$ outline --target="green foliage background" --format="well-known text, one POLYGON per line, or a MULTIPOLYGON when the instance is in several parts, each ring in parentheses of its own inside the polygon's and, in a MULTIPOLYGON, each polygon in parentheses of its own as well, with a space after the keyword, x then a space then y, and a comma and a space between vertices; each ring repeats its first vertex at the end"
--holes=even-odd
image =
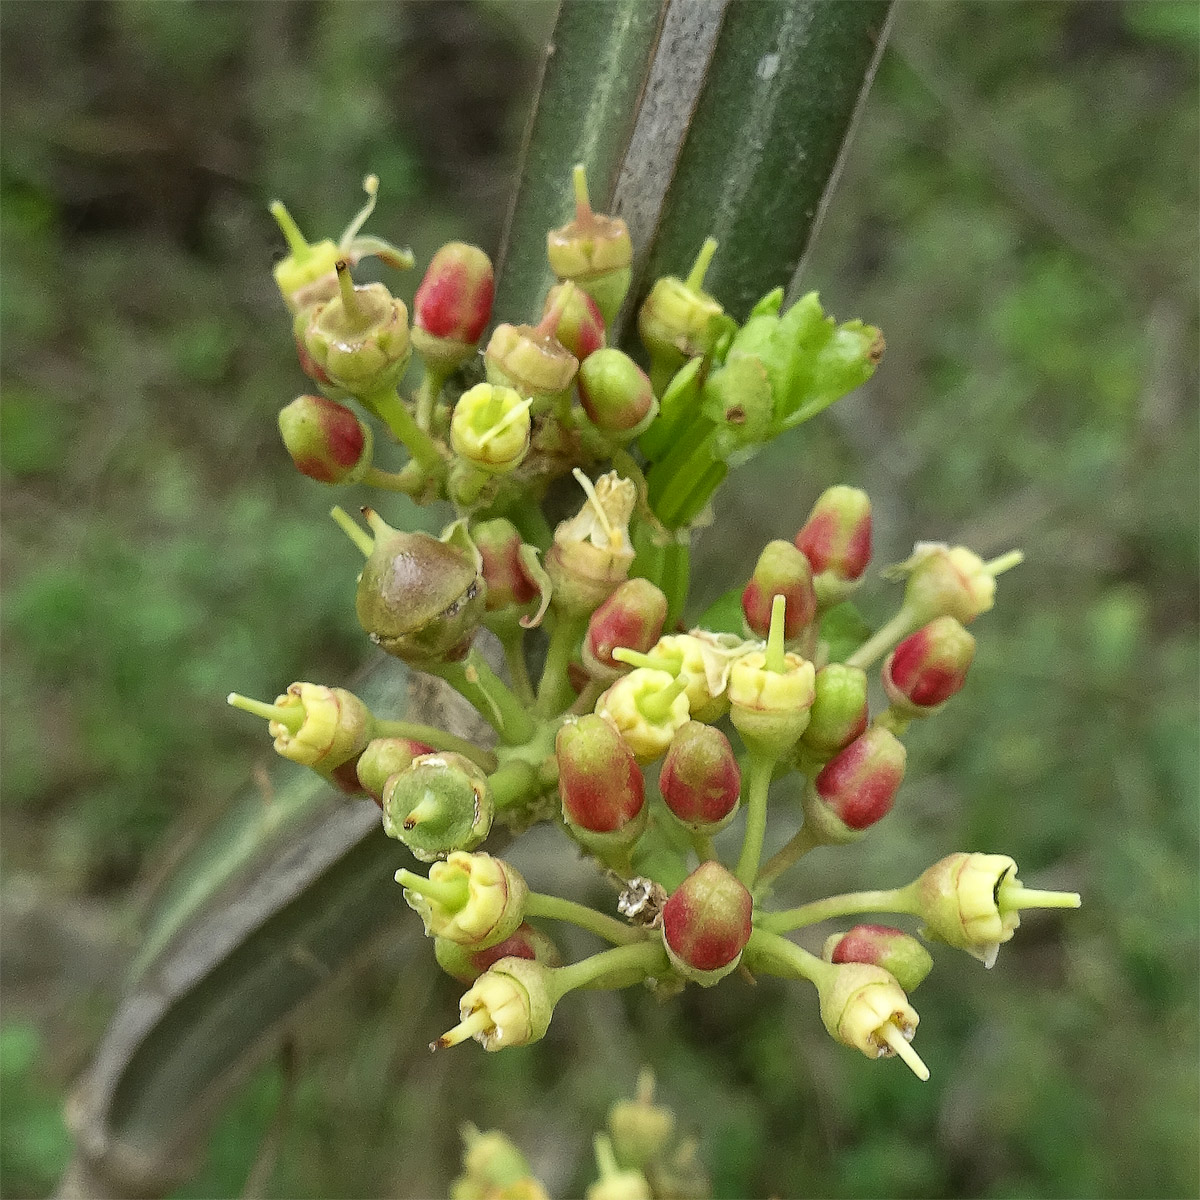
MULTIPOLYGON (((580 1195, 589 1133, 645 1060, 704 1148, 718 1196, 1178 1196, 1197 1195, 1197 27, 1192 3, 926 4, 900 4, 894 35, 806 277, 832 312, 880 324, 890 349, 873 383, 767 454, 721 493, 721 521, 699 543, 700 604, 745 577, 763 540, 793 533, 819 489, 841 479, 866 485, 877 503, 878 562, 899 560, 915 538, 961 540, 986 554, 1019 544, 1029 561, 1002 581, 997 609, 978 622, 979 656, 965 695, 913 736, 909 780, 889 821, 855 849, 817 853, 795 883, 795 897, 902 881, 953 848, 1010 851, 1031 881, 1083 891, 1081 913, 1028 922, 992 972, 947 951, 916 998, 931 1085, 833 1046, 802 988, 737 983, 660 1007, 644 996, 586 996, 564 1006, 545 1044, 496 1056, 423 1054, 453 1009, 454 989, 398 935, 307 1011, 221 1120, 202 1171, 178 1196, 238 1195, 258 1155, 254 1184, 269 1196, 438 1195, 453 1172, 459 1119, 503 1126, 524 1143, 555 1195, 580 1195)), ((313 232, 340 230, 369 168, 384 180, 377 230, 414 246, 420 261, 450 235, 496 245, 550 10, 544 3, 265 4, 13 1, 0 6, 3 374, 0 408, 4 590, 0 1183, 8 1196, 47 1194, 69 1151, 59 1105, 101 1033, 148 898, 182 844, 212 821, 249 769, 270 765, 261 733, 222 705, 228 689, 267 696, 295 677, 345 681, 363 656, 348 599, 354 564, 325 518, 330 493, 295 476, 275 438, 274 412, 302 386, 268 268, 279 246, 264 203, 280 194, 313 232)), ((884 618, 894 597, 879 587, 863 606, 884 618)))

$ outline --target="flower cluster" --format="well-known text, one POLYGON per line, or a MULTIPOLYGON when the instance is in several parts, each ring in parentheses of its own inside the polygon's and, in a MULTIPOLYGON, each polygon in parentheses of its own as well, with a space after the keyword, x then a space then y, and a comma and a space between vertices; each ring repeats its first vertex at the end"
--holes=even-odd
MULTIPOLYGON (((1078 895, 1025 888, 1010 857, 988 853, 950 853, 904 887, 840 895, 782 911, 771 904, 773 884, 814 849, 859 841, 887 816, 902 789, 909 724, 933 716, 964 687, 976 645, 968 626, 993 606, 997 576, 1021 560, 1017 551, 987 562, 965 547, 922 542, 892 574, 906 581, 895 615, 867 637, 847 643, 845 614, 871 563, 871 502, 860 488, 836 485, 818 496, 803 527, 763 547, 752 573, 692 627, 685 624, 692 529, 707 521, 727 472, 873 375, 884 348, 877 328, 827 316, 814 292, 785 309, 776 290, 739 324, 703 286, 717 243, 706 242, 687 276, 657 279, 636 311, 646 369, 616 344, 633 254, 623 221, 592 212, 582 167, 575 170, 573 219, 547 234, 548 261, 559 281, 529 324, 492 323, 493 267, 483 250, 455 242, 434 254, 409 311, 382 283, 354 284, 350 271, 366 253, 403 268, 412 257, 359 232, 376 195, 338 242, 307 243, 281 205, 273 206, 291 248, 276 270, 303 368, 321 394, 299 396, 279 414, 284 444, 301 472, 326 485, 357 485, 453 505, 457 517, 437 536, 393 528, 373 507, 363 507, 365 527, 337 507, 332 515, 363 557, 354 604, 365 635, 385 652, 457 689, 495 731, 495 745, 478 746, 434 727, 376 713, 344 689, 295 682, 272 705, 231 694, 230 703, 266 719, 278 752, 380 806, 382 829, 430 868, 395 875, 434 943, 436 962, 466 986, 456 1022, 433 1047, 475 1040, 492 1052, 541 1039, 559 1002, 577 988, 713 986, 735 971, 808 980, 831 1037, 872 1057, 898 1056, 923 1080, 929 1072, 910 1043, 919 1019, 908 997, 933 964, 919 940, 889 925, 859 925, 830 937, 819 955, 785 935, 822 921, 871 912, 917 918, 924 938, 968 952, 990 966, 1028 907, 1076 907, 1078 895), (512 866, 482 849, 497 824, 518 832, 548 820, 623 885, 615 913, 536 891, 512 866), (768 855, 773 783, 791 778, 802 793, 803 826, 768 855), (610 944, 592 956, 567 964, 540 922, 572 922, 610 944), (544 510, 552 483, 576 480, 578 509, 551 527, 544 510), (386 439, 407 452, 396 471, 375 465, 373 448, 386 439), (483 629, 499 640, 508 671, 498 673, 477 645, 483 629), (878 668, 884 704, 871 703, 868 673, 878 668), (413 354, 423 368, 413 391, 403 390, 413 354)), ((615 1127, 611 1176, 630 1169, 615 1127)), ((515 1183, 528 1173, 506 1161, 497 1171, 515 1183)))

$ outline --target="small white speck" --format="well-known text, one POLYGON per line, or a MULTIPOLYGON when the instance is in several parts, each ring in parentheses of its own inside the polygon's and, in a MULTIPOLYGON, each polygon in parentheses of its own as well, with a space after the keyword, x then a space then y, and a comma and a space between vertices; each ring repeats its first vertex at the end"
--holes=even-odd
POLYGON ((768 53, 761 58, 756 69, 757 76, 764 81, 768 81, 777 73, 780 62, 780 57, 778 53, 768 53))

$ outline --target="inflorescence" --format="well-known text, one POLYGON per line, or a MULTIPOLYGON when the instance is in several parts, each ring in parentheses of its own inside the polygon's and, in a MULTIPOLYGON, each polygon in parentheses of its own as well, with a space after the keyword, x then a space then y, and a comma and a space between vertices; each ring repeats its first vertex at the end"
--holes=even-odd
POLYGON ((321 393, 298 396, 278 417, 283 441, 300 472, 327 485, 357 484, 455 508, 440 537, 392 528, 374 508, 362 508, 365 527, 337 507, 331 515, 364 557, 355 604, 361 628, 380 649, 456 688, 495 731, 495 745, 480 746, 432 726, 378 715, 343 688, 295 682, 271 705, 232 694, 228 703, 265 718, 277 752, 381 806, 383 830, 430 868, 396 872, 406 902, 421 916, 441 967, 467 986, 456 1023, 432 1043, 438 1049, 473 1038, 490 1051, 541 1039, 557 1005, 571 990, 649 985, 666 996, 691 983, 710 987, 735 970, 805 979, 816 987, 822 1020, 832 1037, 873 1057, 898 1056, 923 1080, 929 1072, 910 1042, 919 1019, 908 998, 933 965, 921 941, 894 927, 864 923, 830 937, 818 956, 786 936, 818 922, 868 913, 917 917, 924 938, 964 950, 990 966, 1028 907, 1078 907, 1079 895, 1025 888, 1008 856, 954 852, 902 887, 834 896, 784 911, 770 907, 773 884, 814 848, 856 842, 889 812, 906 773, 905 730, 938 712, 964 685, 976 644, 967 626, 992 607, 997 576, 1022 560, 1016 551, 987 563, 967 548, 922 542, 893 573, 906 581, 897 613, 866 640, 835 636, 871 559, 871 504, 863 490, 839 485, 822 493, 796 536, 767 543, 750 579, 694 629, 685 626, 691 530, 712 520, 713 498, 729 470, 871 377, 884 351, 880 331, 857 320, 835 323, 812 292, 784 310, 782 288, 764 297, 740 325, 703 286, 717 243, 705 242, 688 276, 657 279, 637 311, 649 371, 606 340, 629 289, 632 248, 624 221, 591 211, 583 167, 575 168, 573 219, 547 235, 548 262, 559 279, 533 324, 495 324, 481 356, 476 348, 492 320, 493 264, 480 248, 452 242, 435 253, 409 311, 382 283, 354 284, 350 271, 367 254, 404 269, 413 256, 359 230, 373 208, 378 181, 367 178, 368 202, 339 241, 307 242, 281 203, 271 206, 291 251, 275 268, 302 366, 321 393), (620 884, 613 914, 532 889, 511 865, 481 849, 496 824, 518 832, 549 820, 620 884), (789 775, 800 781, 804 821, 799 831, 766 858, 771 783, 789 775), (569 921, 610 943, 610 948, 568 965, 538 921, 569 921), (551 528, 543 508, 552 484, 573 477, 582 493, 578 511, 551 528), (397 472, 377 467, 372 454, 380 430, 408 452, 397 472), (501 643, 508 679, 493 670, 474 642, 483 627, 501 643), (723 862, 712 839, 744 813, 740 851, 723 862), (879 661, 886 708, 869 711, 867 674, 879 661), (529 671, 537 626, 549 633, 536 684, 529 671), (414 350, 423 370, 412 396, 400 390, 414 350))

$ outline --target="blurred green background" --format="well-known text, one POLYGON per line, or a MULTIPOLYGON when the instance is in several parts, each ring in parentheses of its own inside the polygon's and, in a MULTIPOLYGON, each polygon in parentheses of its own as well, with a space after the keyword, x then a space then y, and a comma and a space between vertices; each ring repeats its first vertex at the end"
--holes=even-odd
MULTIPOLYGON (((428 1056, 423 1046, 452 1016, 456 987, 408 958, 399 934, 310 1007, 220 1120, 200 1172, 178 1196, 234 1196, 251 1187, 267 1196, 438 1196, 454 1172, 459 1120, 503 1126, 523 1143, 555 1195, 581 1195, 589 1134, 646 1060, 704 1150, 717 1196, 1197 1196, 1197 1167, 1197 5, 1189 3, 907 3, 899 5, 895 30, 807 274, 831 312, 880 324, 889 350, 873 383, 733 478, 699 547, 698 604, 746 577, 763 540, 793 534, 818 491, 838 479, 865 485, 876 501, 878 562, 898 561, 916 538, 962 540, 986 555, 1019 544, 1028 556, 976 628, 980 653, 965 695, 912 736, 909 780, 889 821, 856 848, 814 854, 793 895, 898 883, 958 847, 1012 852, 1029 882, 1083 891, 1080 913, 1027 921, 992 973, 948 950, 916 997, 930 1085, 833 1045, 803 988, 736 982, 659 1007, 646 996, 586 996, 564 1005, 546 1042, 522 1052, 428 1056)), ((221 703, 228 689, 269 696, 294 677, 344 682, 364 657, 343 573, 323 567, 339 537, 324 517, 331 494, 296 475, 276 439, 274 412, 303 386, 268 270, 281 244, 264 206, 280 194, 311 233, 335 235, 358 205, 365 170, 384 181, 374 230, 428 254, 450 236, 497 244, 551 9, 546 3, 170 3, 8 0, 0 7, 2 251, 3 727, 0 1185, 7 1196, 48 1194, 70 1150, 60 1105, 105 1027, 148 900, 185 844, 213 821, 251 770, 272 765, 262 732, 221 703)), ((895 596, 880 585, 862 603, 872 618, 887 616, 895 596)))

